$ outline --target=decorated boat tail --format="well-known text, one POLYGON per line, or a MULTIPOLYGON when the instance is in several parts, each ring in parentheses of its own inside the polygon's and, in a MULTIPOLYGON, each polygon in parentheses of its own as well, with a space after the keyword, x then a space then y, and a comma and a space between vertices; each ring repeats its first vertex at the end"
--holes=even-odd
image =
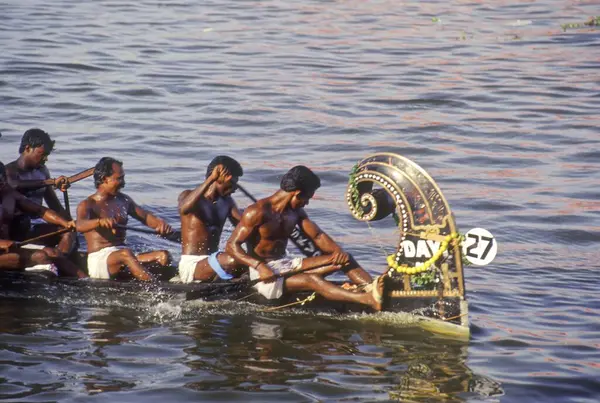
POLYGON ((422 326, 436 332, 469 337, 468 307, 465 288, 463 264, 463 247, 468 252, 469 258, 477 264, 490 262, 496 251, 495 241, 486 230, 483 236, 476 231, 468 236, 467 243, 459 233, 454 217, 447 201, 433 178, 422 168, 411 160, 396 154, 384 153, 370 156, 357 163, 351 172, 346 197, 352 215, 360 221, 395 220, 398 232, 397 246, 395 252, 387 257, 388 277, 386 289, 387 297, 385 310, 394 312, 403 311, 420 317, 422 326))

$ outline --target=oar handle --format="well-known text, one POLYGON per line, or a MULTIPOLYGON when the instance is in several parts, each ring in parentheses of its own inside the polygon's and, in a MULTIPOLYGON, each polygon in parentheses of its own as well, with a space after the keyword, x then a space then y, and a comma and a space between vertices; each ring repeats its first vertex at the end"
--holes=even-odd
MULTIPOLYGON (((280 278, 286 279, 295 275, 307 272, 316 269, 320 267, 329 266, 335 266, 332 264, 326 264, 316 267, 308 267, 304 269, 293 270, 280 274, 276 274, 272 276, 265 280, 261 280, 260 278, 248 282, 249 287, 253 286, 261 282, 268 281, 275 281, 280 278)), ((338 266, 340 267, 335 270, 332 270, 331 273, 338 271, 342 269, 341 265, 338 266)))
MULTIPOLYGON (((42 181, 25 181, 24 183, 20 183, 18 187, 20 189, 34 189, 43 187, 48 186, 52 186, 56 183, 54 178, 50 178, 42 181)), ((81 180, 93 175, 95 168, 91 168, 80 172, 67 178, 70 185, 71 184, 81 180)))
POLYGON ((257 199, 242 186, 243 185, 237 184, 237 188, 252 201, 255 202, 257 202, 257 199))
POLYGON ((15 245, 18 247, 37 242, 37 241, 41 240, 55 236, 60 235, 67 232, 73 231, 76 229, 74 228, 62 228, 62 229, 46 234, 42 235, 32 238, 19 242, 15 242, 15 245))
POLYGON ((154 235, 156 235, 173 242, 181 243, 181 231, 176 230, 168 234, 160 234, 154 230, 151 229, 141 228, 117 224, 116 227, 121 229, 130 230, 136 232, 154 235))

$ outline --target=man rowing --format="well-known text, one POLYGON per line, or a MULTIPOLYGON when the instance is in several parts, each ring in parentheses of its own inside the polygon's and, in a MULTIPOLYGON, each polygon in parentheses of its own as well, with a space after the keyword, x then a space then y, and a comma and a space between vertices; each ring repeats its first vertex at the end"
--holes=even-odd
POLYGON ((154 280, 152 276, 142 264, 151 264, 165 266, 170 263, 170 254, 164 250, 154 251, 140 254, 136 256, 131 249, 125 246, 126 226, 129 215, 163 235, 172 232, 172 228, 163 220, 155 216, 136 204, 130 197, 120 191, 125 185, 125 173, 122 162, 109 157, 102 157, 96 165, 94 171, 94 183, 97 191, 79 204, 77 210, 77 231, 84 233, 88 249, 87 263, 89 276, 98 279, 108 279, 116 276, 126 268, 136 278, 143 281, 149 281, 154 280))
MULTIPOLYGON (((19 149, 20 156, 14 161, 6 165, 6 171, 9 183, 12 187, 35 203, 41 205, 45 201, 47 206, 66 220, 70 220, 70 214, 61 204, 52 186, 44 186, 42 182, 50 178, 50 173, 46 165, 49 156, 53 150, 55 143, 45 131, 34 128, 26 131, 22 137, 19 149)), ((47 224, 35 216, 19 210, 15 213, 11 229, 11 239, 22 240, 26 238, 31 238, 58 230, 56 226, 47 224)), ((76 232, 66 232, 59 237, 49 238, 44 245, 55 248, 54 254, 68 256, 76 249, 76 232)), ((54 186, 64 192, 69 187, 68 178, 61 176, 55 179, 54 186)))
POLYGON ((257 291, 268 299, 279 299, 284 292, 314 291, 330 300, 361 303, 369 306, 378 312, 382 307, 383 282, 379 276, 373 283, 372 292, 357 293, 346 290, 324 279, 324 277, 341 268, 356 285, 371 282, 371 276, 363 269, 308 217, 303 208, 307 205, 320 185, 320 178, 305 166, 296 166, 288 171, 281 180, 280 189, 272 195, 246 208, 239 223, 228 241, 226 250, 237 262, 250 267, 250 278, 263 280, 256 285, 257 291), (297 224, 325 255, 306 258, 289 258, 286 254, 287 240, 297 224), (279 275, 293 270, 304 271, 284 279, 279 275), (247 251, 242 247, 246 243, 247 251))
MULTIPOLYGON (((5 166, 0 161, 0 269, 17 270, 29 269, 38 270, 47 270, 59 275, 55 263, 58 258, 52 255, 51 248, 31 249, 24 246, 20 248, 14 240, 10 239, 10 227, 17 211, 36 217, 41 217, 45 222, 66 228, 75 229, 75 222, 66 220, 56 212, 30 200, 8 185, 5 166)), ((62 272, 61 274, 85 277, 85 273, 76 269, 71 272, 62 272)), ((71 268, 71 266, 59 265, 62 271, 66 267, 71 268)))
POLYGON ((241 267, 227 254, 219 251, 219 243, 224 225, 228 218, 235 226, 239 222, 241 215, 231 195, 236 189, 236 185, 243 172, 241 165, 231 157, 225 156, 218 156, 211 161, 207 168, 205 181, 193 190, 186 190, 181 193, 178 199, 178 206, 181 219, 182 241, 182 253, 179 265, 179 277, 182 282, 187 283, 194 281, 211 281, 215 279, 229 280, 238 274, 235 270, 241 267))

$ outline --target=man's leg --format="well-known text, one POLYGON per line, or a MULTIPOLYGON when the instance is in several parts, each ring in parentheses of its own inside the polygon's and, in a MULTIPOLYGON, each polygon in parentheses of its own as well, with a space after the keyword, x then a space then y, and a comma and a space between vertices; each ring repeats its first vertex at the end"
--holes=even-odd
MULTIPOLYGON (((239 265, 231 256, 224 252, 219 252, 217 256, 217 260, 222 269, 228 274, 232 275, 234 277, 240 277, 243 273, 243 266, 239 265)), ((205 281, 210 281, 215 280, 217 276, 209 262, 209 257, 198 262, 194 274, 194 280, 205 281)))
MULTIPOLYGON (((323 279, 317 275, 311 274, 306 274, 302 273, 285 279, 284 286, 289 292, 309 291, 313 291, 327 299, 332 301, 351 302, 367 305, 379 312, 382 308, 382 303, 381 299, 376 299, 373 293, 356 293, 345 290, 323 279)), ((383 296, 383 278, 380 277, 376 285, 378 295, 383 296)))
POLYGON ((342 268, 342 270, 349 278, 354 284, 360 285, 374 282, 372 276, 361 267, 351 254, 350 256, 350 261, 348 265, 342 268))
POLYGON ((153 280, 152 276, 147 272, 130 249, 124 248, 113 252, 108 256, 107 261, 108 270, 110 275, 113 276, 117 274, 126 266, 134 277, 142 281, 149 281, 153 280))
MULTIPOLYGON (((306 271, 307 273, 316 274, 324 277, 336 271, 340 270, 339 266, 334 266, 330 265, 329 260, 330 255, 322 255, 320 256, 310 257, 302 259, 302 265, 301 269, 305 269, 311 267, 315 267, 315 269, 306 271)), ((352 255, 348 255, 350 259, 349 264, 340 269, 347 275, 354 284, 363 284, 370 283, 374 280, 355 260, 352 255)))
POLYGON ((22 270, 30 266, 51 264, 53 262, 48 255, 42 250, 22 249, 18 249, 17 251, 0 255, 0 269, 7 270, 22 270))

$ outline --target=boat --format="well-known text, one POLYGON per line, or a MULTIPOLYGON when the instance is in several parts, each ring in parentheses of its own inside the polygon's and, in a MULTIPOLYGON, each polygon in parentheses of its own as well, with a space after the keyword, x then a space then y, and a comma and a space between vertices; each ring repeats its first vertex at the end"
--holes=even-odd
MULTIPOLYGON (((467 295, 465 288, 463 264, 466 250, 468 259, 481 263, 478 250, 485 253, 486 263, 495 255, 496 242, 493 237, 470 235, 468 243, 459 232, 448 203, 435 181, 423 168, 407 158, 393 153, 379 153, 367 157, 356 164, 351 171, 345 197, 352 216, 363 222, 387 220, 397 228, 398 237, 396 251, 387 257, 388 270, 384 275, 384 291, 383 310, 388 318, 396 314, 411 315, 414 323, 434 333, 467 340, 470 336, 467 295)), ((294 307, 303 309, 344 313, 371 312, 370 308, 357 304, 329 301, 310 292, 288 295, 277 301, 269 301, 254 292, 247 277, 235 281, 182 284, 165 281, 154 283, 143 283, 136 281, 98 280, 79 280, 49 277, 44 274, 27 273, 39 281, 67 283, 77 286, 153 291, 167 293, 184 293, 187 300, 203 299, 207 301, 224 300, 241 300, 267 306, 272 310, 294 307)), ((297 227, 290 238, 305 256, 314 256, 322 253, 297 227)), ((176 274, 176 267, 171 267, 162 273, 165 280, 176 274)), ((341 286, 343 282, 334 282, 341 286)))

